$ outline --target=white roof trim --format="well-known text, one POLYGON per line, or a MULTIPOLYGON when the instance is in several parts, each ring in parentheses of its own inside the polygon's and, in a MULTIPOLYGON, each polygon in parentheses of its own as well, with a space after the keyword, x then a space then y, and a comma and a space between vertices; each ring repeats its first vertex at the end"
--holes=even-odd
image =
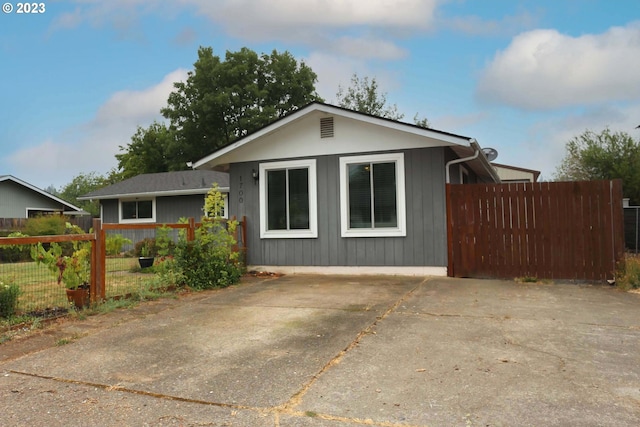
POLYGON ((0 176, 0 182, 5 181, 12 181, 29 189, 51 199, 68 207, 72 210, 80 212, 84 212, 82 209, 64 200, 34 186, 11 175, 0 176))
POLYGON ((415 126, 410 124, 399 122, 344 109, 342 108, 320 103, 312 103, 305 107, 300 109, 233 143, 216 151, 209 155, 195 162, 192 167, 196 169, 202 166, 213 162, 216 167, 215 160, 220 158, 233 151, 257 139, 274 132, 305 115, 318 111, 359 121, 385 127, 396 130, 442 141, 449 144, 470 147, 471 143, 471 138, 453 135, 415 126))
MULTIPOLYGON (((163 197, 185 195, 207 194, 211 188, 199 188, 201 189, 179 190, 148 192, 126 193, 89 197, 79 197, 78 200, 95 200, 116 199, 129 198, 152 197, 163 197)), ((219 187, 218 190, 222 193, 229 193, 229 187, 219 187)))

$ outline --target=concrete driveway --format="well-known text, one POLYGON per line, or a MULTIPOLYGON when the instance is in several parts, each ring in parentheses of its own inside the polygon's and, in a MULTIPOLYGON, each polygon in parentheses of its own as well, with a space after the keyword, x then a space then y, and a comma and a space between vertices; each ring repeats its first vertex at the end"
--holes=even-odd
POLYGON ((436 278, 286 276, 278 278, 246 278, 236 287, 165 300, 51 328, 43 335, 0 345, 0 426, 264 426, 275 427, 404 426, 640 426, 640 296, 600 286, 528 284, 499 281, 436 278), (65 336, 71 343, 38 350, 46 340, 59 342, 65 336))

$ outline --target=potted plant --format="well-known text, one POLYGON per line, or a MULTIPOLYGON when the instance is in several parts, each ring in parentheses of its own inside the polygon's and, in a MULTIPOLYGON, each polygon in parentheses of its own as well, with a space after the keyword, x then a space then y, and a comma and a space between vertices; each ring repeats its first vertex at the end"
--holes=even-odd
POLYGON ((63 253, 63 247, 57 243, 51 243, 49 249, 45 249, 41 242, 35 245, 31 248, 31 256, 38 264, 42 263, 46 265, 51 272, 55 275, 59 284, 62 283, 66 288, 67 297, 69 302, 73 303, 75 307, 80 308, 87 306, 90 301, 90 287, 89 283, 91 268, 90 256, 91 258, 90 243, 74 241, 72 244, 72 251, 70 256, 63 253))
POLYGON ((155 258, 154 254, 155 250, 154 246, 154 241, 147 238, 140 242, 140 249, 139 264, 142 269, 147 268, 153 266, 155 258))

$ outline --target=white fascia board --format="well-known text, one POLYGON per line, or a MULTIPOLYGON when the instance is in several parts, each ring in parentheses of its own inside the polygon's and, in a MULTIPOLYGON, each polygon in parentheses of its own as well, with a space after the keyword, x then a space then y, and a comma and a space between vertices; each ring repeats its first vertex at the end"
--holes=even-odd
MULTIPOLYGON (((302 109, 274 123, 231 144, 195 162, 192 166, 193 169, 197 169, 205 164, 212 163, 212 168, 218 165, 214 161, 228 153, 249 143, 280 128, 297 119, 306 109, 302 109)), ((315 111, 312 109, 308 111, 315 111)))
MULTIPOLYGON (((155 192, 126 193, 92 197, 79 197, 78 200, 94 200, 117 199, 125 199, 145 197, 165 197, 185 195, 207 194, 210 188, 204 189, 180 190, 173 191, 155 192)), ((219 187, 218 190, 222 193, 229 193, 229 187, 219 187)))
POLYGON ((471 141, 471 146, 476 150, 480 151, 480 155, 478 157, 482 164, 485 169, 496 183, 500 183, 501 181, 500 177, 495 169, 491 164, 482 150, 478 142, 474 138, 471 141))
POLYGON ((7 180, 12 181, 29 189, 51 199, 68 207, 74 210, 79 212, 83 212, 82 209, 64 200, 45 191, 38 188, 28 183, 10 175, 0 177, 0 181, 4 181, 7 180))
POLYGON ((304 116, 317 111, 354 120, 362 123, 366 123, 384 127, 406 133, 441 141, 443 146, 452 145, 471 147, 471 138, 436 131, 404 123, 347 110, 324 104, 313 104, 304 109, 299 110, 284 118, 277 121, 272 124, 225 147, 220 149, 209 155, 197 161, 192 165, 193 169, 197 169, 206 165, 209 169, 213 169, 218 166, 227 162, 226 158, 228 154, 264 136, 279 130, 292 122, 297 120, 304 116))

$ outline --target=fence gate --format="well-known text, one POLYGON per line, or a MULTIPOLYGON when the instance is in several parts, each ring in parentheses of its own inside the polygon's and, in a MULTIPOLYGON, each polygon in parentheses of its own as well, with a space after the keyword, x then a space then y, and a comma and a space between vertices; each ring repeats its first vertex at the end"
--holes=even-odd
POLYGON ((624 258, 624 236, 621 180, 609 181, 559 182, 492 184, 447 184, 448 257, 448 275, 453 277, 502 278, 529 277, 552 279, 597 280, 611 279, 617 263, 624 258))

